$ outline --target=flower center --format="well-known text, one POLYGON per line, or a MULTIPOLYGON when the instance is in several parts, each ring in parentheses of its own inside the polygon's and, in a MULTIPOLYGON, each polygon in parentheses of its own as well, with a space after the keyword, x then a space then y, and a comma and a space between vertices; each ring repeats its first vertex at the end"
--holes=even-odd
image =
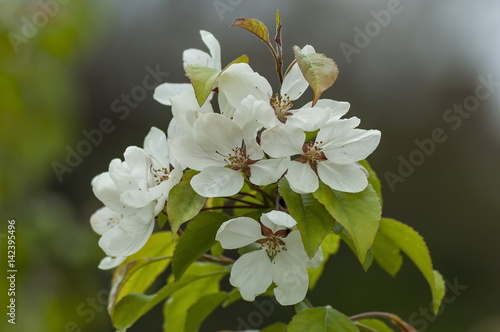
POLYGON ((277 254, 283 251, 287 251, 286 246, 283 240, 282 241, 282 236, 277 234, 273 234, 269 236, 268 236, 267 240, 263 245, 263 249, 264 247, 266 251, 268 256, 272 262, 273 262, 277 254))
POLYGON ((237 147, 231 150, 233 151, 227 155, 223 155, 217 151, 215 152, 218 154, 226 158, 223 160, 229 165, 231 169, 236 170, 242 170, 244 171, 248 169, 248 165, 252 163, 252 162, 249 157, 250 156, 246 154, 246 147, 245 146, 241 147, 237 147))
POLYGON ((285 124, 286 120, 286 116, 290 115, 292 114, 288 111, 292 108, 293 104, 291 102, 290 98, 286 93, 282 96, 278 94, 275 95, 275 96, 271 98, 270 103, 273 109, 278 120, 285 124))
POLYGON ((327 160, 327 159, 320 146, 323 142, 324 141, 314 142, 310 142, 306 143, 303 147, 304 154, 303 157, 307 159, 309 162, 314 163, 319 162, 317 161, 327 160))
POLYGON ((170 173, 166 167, 156 169, 151 166, 151 172, 153 175, 154 180, 158 185, 163 182, 168 180, 170 176, 170 173))

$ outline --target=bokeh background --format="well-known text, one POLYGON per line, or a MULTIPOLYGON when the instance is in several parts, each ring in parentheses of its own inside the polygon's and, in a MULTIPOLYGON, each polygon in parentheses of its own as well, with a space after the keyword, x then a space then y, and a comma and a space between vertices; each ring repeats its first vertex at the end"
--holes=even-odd
MULTIPOLYGON (((380 147, 369 159, 384 184, 384 215, 398 219, 417 229, 426 239, 436 266, 450 283, 462 285, 455 295, 452 290, 442 313, 436 319, 426 314, 431 298, 426 282, 408 259, 397 277, 393 278, 374 265, 366 274, 346 246, 328 262, 327 270, 309 299, 316 305, 330 304, 347 315, 374 310, 393 312, 417 324, 421 332, 500 332, 499 194, 500 178, 500 87, 492 86, 489 97, 472 112, 464 111, 460 122, 444 118, 449 110, 474 96, 483 79, 500 83, 500 2, 492 0, 393 1, 313 0, 212 0, 196 1, 0 0, 0 228, 2 252, 0 274, 5 276, 7 219, 17 220, 17 326, 6 325, 5 307, 7 302, 5 277, 0 278, 0 331, 113 331, 103 304, 109 286, 110 272, 96 269, 102 254, 87 219, 101 205, 91 193, 90 182, 95 175, 106 170, 110 159, 120 157, 128 145, 140 145, 152 125, 165 129, 171 116, 170 109, 155 102, 142 80, 155 67, 164 73, 157 82, 187 82, 182 69, 182 50, 192 47, 206 49, 198 35, 200 28, 213 32, 222 44, 223 64, 244 53, 250 57, 253 68, 273 79, 273 62, 264 45, 243 30, 227 28, 236 17, 256 17, 272 28, 276 8, 281 10, 286 57, 291 61, 291 46, 310 44, 336 61, 341 71, 338 81, 323 96, 352 103, 350 114, 362 118, 362 128, 377 128, 383 132, 380 147), (447 139, 391 189, 386 174, 397 174, 400 162, 418 149, 415 141, 429 139, 436 128, 442 128, 447 139), (113 129, 94 144, 83 146, 86 132, 95 132, 104 118, 110 119, 113 129), (88 156, 70 159, 72 166, 58 176, 54 166, 67 164, 67 156, 80 146, 88 156), (389 9, 397 8, 387 24, 377 24, 373 12, 389 9), (356 40, 357 30, 372 29, 368 40, 356 40)), ((252 304, 240 304, 219 312, 204 325, 204 331, 237 328, 236 317, 256 310, 252 304)), ((132 331, 161 331, 161 307, 143 319, 132 331)), ((276 309, 266 322, 290 320, 292 308, 276 309)))

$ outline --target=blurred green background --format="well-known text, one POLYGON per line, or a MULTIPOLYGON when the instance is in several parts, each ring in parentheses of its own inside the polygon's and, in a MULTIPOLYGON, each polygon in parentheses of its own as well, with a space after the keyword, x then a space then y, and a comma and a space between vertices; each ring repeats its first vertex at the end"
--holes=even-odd
MULTIPOLYGON (((143 79, 154 69, 162 72, 155 82, 187 82, 182 69, 181 51, 191 47, 205 49, 198 35, 200 28, 213 32, 222 45, 223 64, 244 53, 249 56, 254 69, 274 80, 273 63, 264 45, 248 33, 227 27, 237 17, 256 17, 272 28, 276 8, 281 9, 286 59, 291 61, 291 46, 310 44, 336 61, 341 71, 337 83, 323 96, 352 103, 350 114, 362 118, 362 127, 381 129, 383 136, 378 150, 368 159, 383 181, 385 198, 384 215, 403 221, 418 230, 427 240, 435 265, 452 284, 462 285, 455 294, 451 291, 442 313, 437 319, 426 315, 431 296, 424 279, 408 260, 397 278, 392 278, 375 265, 365 274, 346 246, 330 260, 325 273, 310 298, 315 305, 330 304, 347 315, 373 310, 393 312, 412 322, 423 332, 500 332, 500 261, 499 221, 500 153, 500 87, 495 87, 475 111, 458 113, 448 110, 472 98, 483 80, 500 81, 500 3, 493 1, 446 0, 435 2, 421 0, 381 1, 219 0, 197 1, 0 0, 0 192, 1 230, 0 331, 113 331, 102 300, 106 297, 112 273, 96 269, 102 254, 87 219, 101 205, 91 192, 90 181, 97 174, 106 170, 110 160, 120 156, 128 145, 140 145, 152 125, 165 129, 171 116, 170 109, 155 102, 143 79), (17 325, 6 324, 7 285, 5 276, 7 220, 16 219, 17 253, 17 325), (397 174, 401 158, 408 159, 418 148, 415 141, 428 139, 435 128, 441 128, 448 138, 391 189, 386 172, 397 174), (96 134, 104 118, 113 124, 106 134, 96 134), (71 157, 79 149, 87 156, 71 157), (377 14, 392 9, 390 17, 377 14), (94 133, 94 144, 85 134, 94 133)), ((219 312, 204 325, 204 331, 235 328, 256 308, 247 302, 219 312)), ((132 331, 161 331, 160 309, 145 318, 132 331)), ((266 322, 289 321, 292 308, 276 308, 266 322)))

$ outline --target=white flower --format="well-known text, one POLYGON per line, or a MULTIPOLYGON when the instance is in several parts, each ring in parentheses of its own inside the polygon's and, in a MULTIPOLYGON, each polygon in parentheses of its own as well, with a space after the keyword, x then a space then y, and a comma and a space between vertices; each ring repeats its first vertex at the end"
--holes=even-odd
POLYGON ((378 130, 369 130, 355 129, 360 123, 359 118, 354 118, 330 121, 319 130, 315 141, 304 144, 306 134, 301 129, 283 125, 275 127, 262 133, 261 144, 264 151, 271 156, 276 158, 299 155, 301 157, 290 162, 288 170, 285 176, 293 190, 298 193, 311 193, 317 190, 319 185, 318 175, 322 181, 333 189, 345 192, 355 193, 364 190, 368 184, 367 172, 357 161, 363 160, 375 150, 379 143, 381 134, 378 130))
POLYGON ((179 182, 182 175, 182 168, 169 157, 169 150, 165 134, 160 130, 153 127, 145 138, 144 149, 136 147, 129 147, 125 153, 125 162, 118 159, 112 160, 109 166, 109 171, 96 176, 92 181, 92 186, 95 196, 104 203, 105 207, 98 210, 91 216, 90 223, 95 232, 100 235, 99 245, 109 257, 104 258, 99 267, 105 269, 112 268, 120 264, 125 258, 141 249, 150 237, 154 228, 154 218, 164 207, 170 189, 179 182), (172 163, 178 167, 173 168, 172 163))
MULTIPOLYGON (((154 202, 139 209, 130 207, 123 204, 120 200, 121 191, 112 179, 109 172, 105 172, 95 177, 92 182, 93 190, 95 194, 106 206, 99 209, 91 216, 90 221, 92 227, 95 232, 102 236, 99 240, 99 245, 108 256, 113 257, 126 257, 136 252, 143 247, 149 238, 154 228, 154 202)), ((102 267, 111 268, 110 261, 105 259, 107 261, 101 262, 102 267)), ((121 163, 119 159, 114 159, 111 164, 121 163)))
POLYGON ((288 158, 268 159, 262 159, 264 155, 260 146, 255 143, 255 137, 246 138, 240 127, 225 116, 215 113, 208 113, 201 116, 194 122, 192 136, 179 137, 172 142, 172 152, 177 160, 184 166, 201 172, 192 178, 191 183, 194 190, 199 194, 206 197, 221 197, 234 195, 243 187, 244 179, 242 172, 249 177, 250 182, 257 185, 266 185, 277 181, 285 171, 288 158))
POLYGON ((260 249, 242 255, 234 264, 231 271, 230 283, 239 289, 243 299, 253 301, 257 295, 264 293, 273 282, 278 286, 273 290, 277 300, 281 305, 293 305, 303 300, 307 292, 309 279, 306 268, 317 267, 322 260, 322 253, 320 249, 311 260, 307 255, 303 246, 299 230, 289 230, 296 225, 296 221, 289 215, 280 211, 272 211, 262 215, 259 222, 247 217, 240 217, 229 220, 223 223, 217 232, 216 239, 226 249, 237 249, 256 242, 260 245, 260 249))
MULTIPOLYGON (((259 123, 260 127, 271 128, 283 123, 301 128, 305 131, 314 131, 331 119, 338 119, 347 112, 349 104, 329 100, 320 100, 313 108, 311 102, 299 109, 293 109, 292 101, 297 100, 309 86, 298 65, 294 64, 285 76, 279 94, 273 95, 272 87, 266 79, 257 73, 247 64, 239 63, 231 66, 222 73, 218 79, 219 99, 222 114, 237 119, 241 114, 245 114, 247 108, 256 108, 256 115, 255 120, 259 123), (255 105, 250 104, 251 100, 255 105)), ((316 52, 312 46, 308 45, 301 50, 307 54, 316 52)))
POLYGON ((169 147, 165 133, 153 126, 145 139, 143 149, 138 147, 133 146, 127 148, 124 154, 125 164, 110 165, 110 175, 117 184, 124 192, 119 196, 122 203, 128 206, 136 208, 141 208, 155 201, 154 216, 158 215, 163 208, 169 192, 173 186, 179 182, 182 176, 182 170, 179 164, 172 159, 169 152, 169 147))
MULTIPOLYGON (((200 34, 203 41, 210 51, 210 54, 207 53, 198 49, 188 49, 183 52, 183 63, 184 67, 191 65, 203 66, 213 68, 219 71, 221 70, 221 50, 220 45, 216 38, 209 32, 202 30, 201 29, 200 34)), ((170 106, 171 104, 171 98, 185 91, 192 91, 194 87, 189 83, 165 83, 158 86, 155 90, 153 98, 162 104, 170 106)))

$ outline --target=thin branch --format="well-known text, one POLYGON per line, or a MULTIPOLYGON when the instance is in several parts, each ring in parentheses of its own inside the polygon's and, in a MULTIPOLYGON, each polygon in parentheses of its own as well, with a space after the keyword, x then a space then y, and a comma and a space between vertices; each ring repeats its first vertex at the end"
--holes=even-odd
POLYGON ((207 261, 214 262, 226 265, 234 264, 232 263, 236 262, 232 259, 228 257, 224 256, 219 257, 215 257, 211 255, 207 254, 203 254, 202 257, 203 260, 207 261))
POLYGON ((203 211, 219 209, 223 209, 221 210, 228 209, 243 209, 241 208, 248 209, 258 209, 265 208, 265 206, 217 206, 215 207, 205 207, 200 210, 203 211))
POLYGON ((259 207, 263 207, 262 205, 255 203, 251 202, 241 199, 233 197, 223 197, 226 199, 235 201, 247 204, 252 206, 259 207))
POLYGON ((360 330, 370 332, 378 332, 378 331, 372 328, 362 324, 358 323, 359 322, 354 322, 354 323, 360 330))
POLYGON ((380 312, 367 312, 369 313, 364 313, 356 315, 349 317, 352 321, 354 321, 366 318, 383 318, 389 320, 392 324, 397 326, 401 328, 404 332, 418 332, 418 331, 399 317, 396 315, 388 313, 380 312))

